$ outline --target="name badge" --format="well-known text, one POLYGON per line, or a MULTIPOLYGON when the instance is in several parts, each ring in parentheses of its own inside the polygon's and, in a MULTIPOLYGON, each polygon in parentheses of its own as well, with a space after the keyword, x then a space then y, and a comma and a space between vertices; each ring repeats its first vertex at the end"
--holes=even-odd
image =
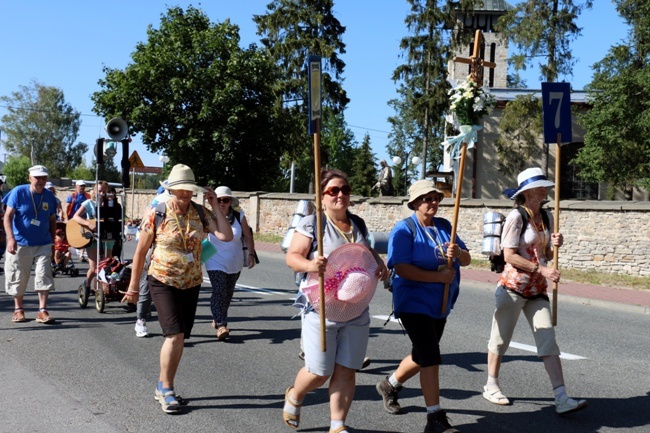
POLYGON ((194 261, 194 257, 192 252, 185 254, 186 260, 185 258, 186 263, 192 263, 194 261))
POLYGON ((41 222, 40 221, 36 219, 32 219, 31 221, 31 225, 38 226, 36 227, 40 226, 41 222))

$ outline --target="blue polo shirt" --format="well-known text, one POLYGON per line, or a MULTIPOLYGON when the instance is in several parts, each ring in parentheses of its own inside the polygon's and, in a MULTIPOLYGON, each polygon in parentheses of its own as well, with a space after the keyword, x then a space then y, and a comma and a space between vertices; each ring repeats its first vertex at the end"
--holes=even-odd
MULTIPOLYGON (((399 221, 393 228, 389 238, 388 249, 388 266, 393 267, 399 263, 410 264, 426 270, 436 271, 440 266, 446 265, 446 259, 436 253, 437 246, 449 242, 452 226, 447 219, 433 217, 433 227, 425 228, 420 225, 414 213, 410 218, 414 219, 416 232, 412 233, 405 221, 399 221)), ((450 285, 446 311, 444 316, 441 312, 444 284, 440 283, 430 283, 414 281, 395 275, 393 282, 393 296, 395 317, 399 318, 400 313, 419 313, 438 319, 447 317, 451 311, 459 295, 460 275, 460 264, 458 260, 454 260, 452 265, 456 272, 454 279, 450 285)), ((468 249, 463 241, 457 236, 457 243, 463 249, 468 249)))
POLYGON ((30 184, 18 186, 14 188, 3 198, 2 202, 7 206, 15 209, 15 214, 13 220, 13 232, 17 245, 22 246, 40 246, 52 244, 52 237, 50 229, 50 217, 56 214, 56 196, 50 191, 44 188, 42 193, 35 193, 30 190, 30 184), (33 220, 39 221, 38 225, 32 223, 33 220))

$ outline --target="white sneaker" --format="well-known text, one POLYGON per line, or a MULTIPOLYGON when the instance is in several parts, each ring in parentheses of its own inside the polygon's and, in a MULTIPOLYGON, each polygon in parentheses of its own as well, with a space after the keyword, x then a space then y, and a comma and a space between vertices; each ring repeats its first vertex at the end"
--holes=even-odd
POLYGON ((555 399, 556 413, 561 414, 565 414, 577 411, 585 408, 588 404, 586 400, 576 400, 567 396, 563 396, 565 397, 560 399, 555 399))
POLYGON ((135 325, 136 337, 146 337, 149 335, 148 332, 146 325, 146 320, 144 319, 138 319, 135 325))

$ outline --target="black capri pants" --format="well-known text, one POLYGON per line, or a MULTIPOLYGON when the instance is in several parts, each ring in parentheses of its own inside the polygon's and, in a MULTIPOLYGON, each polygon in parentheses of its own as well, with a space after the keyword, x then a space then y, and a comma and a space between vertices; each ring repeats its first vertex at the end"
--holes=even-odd
POLYGON ((440 365, 442 362, 439 343, 443 334, 447 318, 437 319, 427 315, 415 313, 400 313, 399 317, 412 343, 412 350, 411 354, 413 361, 421 367, 426 367, 440 365))
POLYGON ((153 303, 155 304, 159 322, 164 336, 183 333, 185 339, 189 339, 194 324, 200 288, 200 285, 186 289, 180 289, 163 283, 149 275, 149 287, 153 303))

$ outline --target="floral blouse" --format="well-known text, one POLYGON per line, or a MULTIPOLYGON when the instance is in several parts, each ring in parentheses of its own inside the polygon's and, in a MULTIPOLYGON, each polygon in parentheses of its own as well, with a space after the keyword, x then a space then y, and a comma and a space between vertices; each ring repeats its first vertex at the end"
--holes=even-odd
MULTIPOLYGON (((178 215, 167 203, 166 214, 159 226, 155 228, 155 208, 151 208, 141 225, 141 230, 154 236, 154 248, 148 273, 164 284, 180 289, 187 289, 201 285, 203 280, 201 265, 202 240, 209 229, 202 224, 198 213, 194 206, 190 205, 186 215, 178 215)), ((210 215, 210 211, 204 208, 204 215, 210 215)))
MULTIPOLYGON (((515 209, 509 213, 504 224, 501 240, 501 248, 516 248, 519 255, 533 263, 537 263, 541 266, 547 266, 546 250, 550 243, 550 236, 553 231, 553 218, 549 217, 549 227, 537 227, 533 221, 529 220, 525 233, 520 233, 524 223, 519 212, 515 209)), ((547 297, 547 282, 540 272, 533 273, 518 269, 507 262, 497 284, 528 298, 547 297)))

